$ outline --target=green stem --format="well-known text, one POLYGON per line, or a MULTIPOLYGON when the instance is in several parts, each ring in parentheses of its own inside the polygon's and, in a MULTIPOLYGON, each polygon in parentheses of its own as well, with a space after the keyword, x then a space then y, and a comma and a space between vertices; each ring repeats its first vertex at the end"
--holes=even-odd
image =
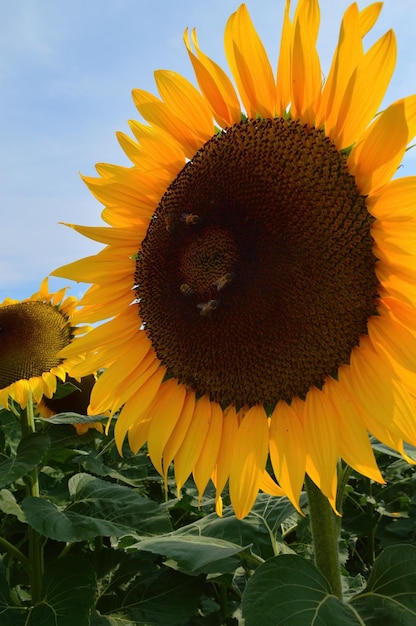
MULTIPOLYGON (((32 600, 32 604, 36 604, 40 602, 41 598, 41 592, 44 568, 44 550, 43 537, 34 529, 28 525, 28 530, 30 573, 30 581, 32 600)), ((21 418, 21 425, 22 435, 25 436, 35 432, 34 412, 32 401, 29 401, 25 410, 22 411, 21 418)), ((25 478, 26 496, 32 496, 39 497, 40 493, 39 490, 38 471, 36 466, 28 474, 25 478)))
POLYGON ((338 552, 339 522, 328 500, 308 476, 305 481, 309 507, 309 513, 314 550, 316 566, 327 579, 331 587, 333 594, 342 600, 342 592, 339 559, 338 552))
POLYGON ((6 539, 0 535, 0 545, 12 556, 19 560, 23 566, 27 571, 30 571, 30 562, 26 557, 17 547, 12 544, 6 539))

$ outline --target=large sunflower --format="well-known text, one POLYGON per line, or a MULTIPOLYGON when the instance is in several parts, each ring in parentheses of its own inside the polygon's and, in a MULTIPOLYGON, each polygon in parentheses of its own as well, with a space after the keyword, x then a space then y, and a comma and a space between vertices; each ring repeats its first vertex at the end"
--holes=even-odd
POLYGON ((227 480, 236 515, 241 518, 250 511, 259 489, 278 494, 284 492, 297 507, 306 472, 335 507, 337 461, 341 456, 354 470, 382 482, 367 433, 404 454, 403 441, 416 445, 416 287, 416 177, 392 179, 416 130, 416 96, 399 100, 375 117, 393 72, 396 55, 395 35, 390 30, 365 52, 362 40, 378 18, 382 3, 375 3, 361 11, 352 3, 344 15, 332 64, 324 84, 316 44, 320 17, 318 0, 300 0, 291 19, 287 0, 276 77, 244 4, 230 17, 225 30, 226 56, 237 90, 222 69, 200 50, 195 32, 185 32, 185 43, 200 90, 173 71, 156 71, 155 76, 160 98, 141 90, 133 90, 134 103, 147 123, 131 122, 134 140, 119 132, 118 138, 133 167, 98 164, 99 177, 84 179, 93 194, 105 205, 102 216, 109 227, 71 226, 83 235, 107 245, 99 254, 57 269, 53 274, 93 283, 82 300, 81 320, 92 322, 108 320, 62 352, 68 357, 81 349, 95 354, 73 371, 81 375, 106 367, 92 392, 91 411, 121 410, 114 431, 119 450, 127 434, 133 452, 147 442, 150 459, 165 478, 172 460, 179 491, 191 472, 201 495, 211 478, 217 489, 217 510, 221 513, 221 493, 227 480), (277 483, 264 471, 269 454, 277 483))
POLYGON ((48 280, 41 282, 40 291, 21 301, 8 298, 0 304, 0 404, 8 409, 10 398, 16 401, 23 410, 29 402, 41 403, 42 398, 51 398, 56 390, 58 379, 65 381, 68 371, 83 358, 78 353, 68 358, 58 357, 58 352, 70 343, 75 336, 85 331, 85 327, 77 327, 73 319, 79 301, 74 297, 65 297, 66 289, 62 289, 54 293, 49 293, 48 280))

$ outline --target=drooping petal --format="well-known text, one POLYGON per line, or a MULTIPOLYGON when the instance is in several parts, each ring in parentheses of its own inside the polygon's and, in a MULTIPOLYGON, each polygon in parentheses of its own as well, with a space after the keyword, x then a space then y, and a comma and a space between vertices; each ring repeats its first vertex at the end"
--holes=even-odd
POLYGON ((299 511, 299 499, 304 480, 306 461, 305 436, 302 424, 295 410, 282 401, 277 404, 271 417, 270 428, 270 457, 276 478, 287 496, 299 511))
POLYGON ((263 476, 267 458, 269 433, 266 414, 262 406, 253 406, 245 415, 240 424, 236 438, 234 456, 231 467, 229 482, 230 495, 237 518, 241 519, 246 516, 252 507, 258 493, 261 480, 263 476))
POLYGON ((186 435, 178 451, 175 456, 174 468, 176 485, 179 493, 182 487, 192 472, 201 453, 207 433, 208 433, 212 413, 210 400, 207 396, 203 396, 196 402, 193 416, 186 435))
POLYGON ((211 403, 211 416, 208 430, 201 453, 197 461, 193 470, 193 475, 198 491, 198 504, 200 504, 201 499, 217 461, 222 438, 223 422, 224 418, 222 408, 218 403, 211 403))

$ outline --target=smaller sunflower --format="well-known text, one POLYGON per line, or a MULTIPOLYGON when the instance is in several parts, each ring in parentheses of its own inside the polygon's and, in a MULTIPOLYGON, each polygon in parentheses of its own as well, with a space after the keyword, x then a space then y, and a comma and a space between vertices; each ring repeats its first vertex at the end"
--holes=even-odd
POLYGON ((52 398, 56 390, 58 379, 65 381, 68 372, 84 358, 81 354, 70 358, 61 358, 57 356, 58 352, 70 343, 74 337, 85 332, 88 328, 75 325, 73 317, 78 304, 77 297, 65 297, 66 288, 50 294, 46 278, 41 284, 39 291, 28 298, 20 301, 8 298, 0 304, 0 404, 8 409, 10 398, 15 400, 23 410, 32 399, 37 405, 43 398, 52 398))

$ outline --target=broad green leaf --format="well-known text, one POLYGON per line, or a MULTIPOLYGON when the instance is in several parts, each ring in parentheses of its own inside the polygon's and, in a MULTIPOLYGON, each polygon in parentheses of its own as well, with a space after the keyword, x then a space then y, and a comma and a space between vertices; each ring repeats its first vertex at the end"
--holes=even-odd
POLYGON ((253 575, 249 580, 243 595, 242 610, 246 626, 309 626, 313 624, 321 626, 331 625, 344 626, 363 626, 364 623, 351 607, 341 602, 332 594, 328 583, 324 577, 311 562, 296 555, 281 555, 271 559, 256 569, 253 575))
POLYGON ((399 624, 403 626, 414 626, 416 622, 416 547, 409 545, 398 545, 386 548, 376 560, 370 575, 367 586, 364 591, 350 600, 351 604, 369 626, 381 624, 399 624))
MULTIPOLYGON (((225 540, 241 546, 246 546, 251 544, 253 552, 265 560, 272 557, 275 553, 273 544, 279 535, 278 529, 285 521, 294 515, 299 517, 294 507, 286 497, 275 498, 260 493, 252 510, 247 517, 242 520, 237 520, 231 506, 225 509, 221 518, 215 512, 207 515, 193 524, 186 526, 175 531, 175 535, 190 536, 188 535, 211 537, 225 540)), ((302 497, 301 505, 306 500, 302 497)))
POLYGON ((170 570, 159 563, 151 554, 137 551, 129 553, 120 550, 106 552, 106 563, 111 562, 111 567, 98 582, 101 592, 96 604, 96 610, 100 613, 93 616, 90 626, 122 626, 139 624, 168 626, 188 624, 188 618, 196 612, 206 577, 187 576, 176 571, 170 570))
POLYGON ((71 394, 76 391, 80 392, 81 391, 80 387, 68 381, 65 382, 59 381, 57 385, 56 390, 52 398, 55 400, 61 399, 71 394))
POLYGON ((131 619, 130 624, 152 626, 183 626, 196 611, 203 588, 205 577, 191 577, 179 572, 164 569, 148 583, 139 580, 130 585, 125 594, 121 608, 131 619))
POLYGON ((3 487, 26 475, 35 467, 41 463, 49 447, 50 443, 49 437, 43 433, 31 433, 21 439, 17 448, 16 455, 0 463, 0 487, 3 487))
POLYGON ((4 513, 10 515, 14 515, 20 522, 25 523, 25 517, 21 507, 17 502, 13 494, 10 490, 6 489, 0 489, 0 510, 4 513))
POLYGON ((234 558, 249 550, 249 546, 242 546, 223 540, 209 537, 197 536, 181 536, 173 533, 172 535, 145 539, 130 546, 129 550, 135 549, 147 551, 165 556, 172 562, 171 566, 188 574, 195 575, 202 573, 233 572, 240 563, 239 558, 234 558))
POLYGON ((103 458, 93 451, 91 450, 84 454, 80 454, 73 458, 73 462, 82 467, 86 472, 91 473, 97 476, 114 478, 113 479, 136 488, 140 482, 146 475, 147 463, 141 463, 141 459, 136 459, 135 471, 136 477, 131 479, 120 471, 117 470, 109 466, 104 462, 103 458))
POLYGON ((92 423, 105 420, 108 420, 108 416, 99 415, 97 416, 87 416, 72 412, 63 412, 48 418, 37 417, 36 419, 40 421, 46 422, 52 424, 76 424, 74 423, 85 424, 92 423))
POLYGON ((6 571, 2 561, 0 559, 0 622, 1 626, 21 626, 25 625, 26 611, 23 607, 12 606, 11 602, 9 585, 7 580, 6 571))
POLYGON ((88 560, 78 556, 69 556, 54 561, 45 573, 42 591, 42 601, 30 610, 26 625, 31 626, 85 626, 90 625, 90 612, 94 602, 95 588, 95 575, 92 566, 88 560))
POLYGON ((26 497, 21 504, 28 523, 41 534, 57 541, 74 542, 93 538, 97 536, 149 535, 166 533, 172 530, 167 512, 157 504, 139 495, 130 488, 107 482, 86 474, 78 474, 70 479, 70 492, 73 498, 73 503, 61 511, 56 505, 49 501, 34 497, 26 497))

